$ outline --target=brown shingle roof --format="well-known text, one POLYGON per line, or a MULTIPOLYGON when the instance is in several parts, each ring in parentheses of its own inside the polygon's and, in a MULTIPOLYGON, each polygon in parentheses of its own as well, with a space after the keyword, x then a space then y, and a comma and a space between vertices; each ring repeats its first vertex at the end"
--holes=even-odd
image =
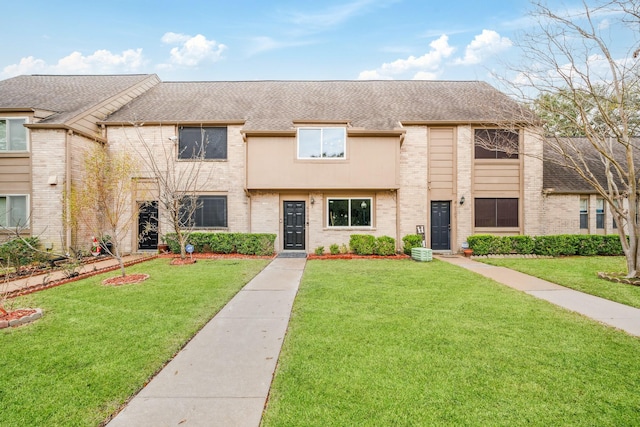
POLYGON ((40 122, 43 123, 60 124, 107 99, 133 86, 150 77, 151 75, 35 75, 29 76, 24 75, 0 81, 0 109, 29 109, 53 111, 57 113, 40 122))
POLYGON ((243 82, 162 82, 106 119, 106 123, 149 122, 175 122, 244 121, 244 130, 291 130, 294 121, 349 121, 352 127, 375 130, 398 129, 400 122, 424 122, 497 123, 506 110, 511 120, 517 113, 517 104, 487 83, 476 81, 247 81, 243 82))
MULTIPOLYGON (((544 149, 543 176, 543 189, 550 192, 559 193, 580 193, 584 194, 595 193, 595 190, 576 172, 560 165, 561 159, 559 155, 553 151, 549 144, 545 144, 544 149)), ((585 156, 590 169, 596 178, 601 184, 606 186, 606 178, 603 164, 596 150, 586 138, 571 138, 571 143, 575 145, 585 156)), ((623 147, 621 145, 614 143, 613 150, 615 157, 624 165, 626 165, 625 154, 623 147)), ((640 165, 640 150, 636 149, 634 157, 636 159, 634 163, 638 172, 640 165)), ((635 139, 635 147, 639 147, 640 139, 635 139)))

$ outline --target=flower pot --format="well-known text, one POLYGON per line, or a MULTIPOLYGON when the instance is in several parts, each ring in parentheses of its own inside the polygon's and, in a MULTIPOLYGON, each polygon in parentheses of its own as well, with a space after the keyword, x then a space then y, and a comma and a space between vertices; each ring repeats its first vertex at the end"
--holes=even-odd
POLYGON ((169 245, 167 244, 158 244, 157 249, 158 247, 158 252, 159 254, 168 253, 169 251, 169 245))
POLYGON ((472 253, 473 255, 473 250, 471 249, 464 249, 463 252, 464 256, 467 257, 471 257, 472 253))

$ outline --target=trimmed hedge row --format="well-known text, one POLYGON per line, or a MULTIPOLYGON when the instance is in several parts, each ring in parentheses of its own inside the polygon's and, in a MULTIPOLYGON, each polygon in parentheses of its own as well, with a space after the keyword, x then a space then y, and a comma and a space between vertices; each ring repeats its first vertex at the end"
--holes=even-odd
MULTIPOLYGON (((194 253, 208 253, 227 254, 236 253, 246 255, 258 255, 267 256, 275 254, 274 243, 276 238, 276 234, 244 233, 190 233, 187 243, 194 246, 194 253)), ((175 233, 169 233, 164 236, 166 241, 172 253, 180 253, 180 247, 175 233)))
POLYGON ((354 234, 350 236, 350 241, 349 245, 352 252, 358 255, 373 255, 388 256, 395 255, 395 239, 388 236, 381 236, 376 238, 375 236, 362 234, 354 234))
POLYGON ((485 234, 469 236, 467 240, 474 255, 503 254, 532 254, 544 256, 560 256, 579 255, 583 256, 606 255, 623 255, 622 246, 618 235, 573 235, 567 234, 530 237, 531 236, 498 236, 485 234))

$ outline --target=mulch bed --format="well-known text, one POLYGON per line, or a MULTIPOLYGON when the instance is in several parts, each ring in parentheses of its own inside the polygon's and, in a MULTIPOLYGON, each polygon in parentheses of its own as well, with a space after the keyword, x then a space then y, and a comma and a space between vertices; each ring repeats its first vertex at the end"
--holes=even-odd
POLYGON ((102 281, 102 285, 119 286, 129 284, 141 283, 146 280, 150 277, 148 274, 136 273, 134 274, 128 274, 125 276, 118 276, 106 279, 102 281))
POLYGON ((406 259, 410 259, 410 255, 400 254, 392 255, 388 256, 370 255, 343 254, 338 254, 334 255, 328 254, 319 255, 313 254, 309 254, 307 257, 308 260, 315 259, 329 260, 332 259, 342 259, 346 260, 355 259, 393 259, 397 260, 406 259))
POLYGON ((0 313, 0 329, 19 326, 32 322, 42 317, 42 309, 17 309, 7 312, 9 313, 0 313))

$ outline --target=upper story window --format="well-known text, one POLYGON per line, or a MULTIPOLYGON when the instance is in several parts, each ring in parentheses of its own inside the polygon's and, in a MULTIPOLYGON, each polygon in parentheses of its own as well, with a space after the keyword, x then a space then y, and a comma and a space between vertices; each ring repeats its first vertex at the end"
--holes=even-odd
POLYGON ((0 152, 7 151, 27 151, 27 130, 24 126, 26 119, 22 118, 2 118, 0 121, 0 152))
POLYGON ((0 196, 0 226, 9 228, 24 227, 28 225, 28 210, 27 195, 8 195, 6 196, 0 196))
POLYGON ((179 127, 178 154, 178 159, 205 159, 222 160, 227 159, 227 127, 179 127))
POLYGON ((475 155, 475 159, 518 159, 519 143, 519 131, 504 129, 475 129, 474 137, 475 155))
POLYGON ((340 127, 325 127, 321 128, 298 128, 298 159, 344 159, 346 154, 346 132, 344 128, 340 127))

